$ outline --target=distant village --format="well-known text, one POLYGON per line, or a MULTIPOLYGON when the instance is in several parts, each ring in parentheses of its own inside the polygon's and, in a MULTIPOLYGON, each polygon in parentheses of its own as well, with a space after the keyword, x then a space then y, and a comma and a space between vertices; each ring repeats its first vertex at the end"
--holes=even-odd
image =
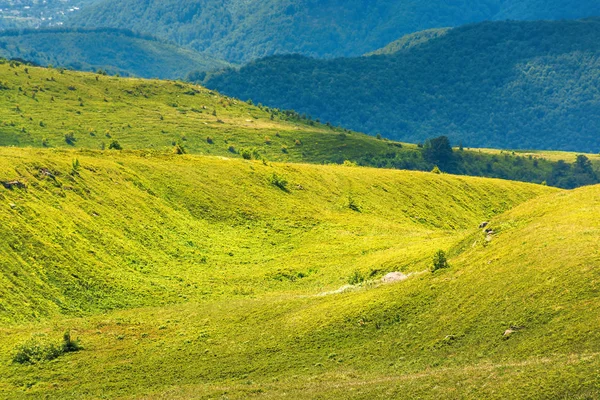
POLYGON ((65 19, 68 14, 79 11, 82 0, 0 0, 0 30, 7 29, 20 29, 27 28, 54 27, 63 25, 65 19))

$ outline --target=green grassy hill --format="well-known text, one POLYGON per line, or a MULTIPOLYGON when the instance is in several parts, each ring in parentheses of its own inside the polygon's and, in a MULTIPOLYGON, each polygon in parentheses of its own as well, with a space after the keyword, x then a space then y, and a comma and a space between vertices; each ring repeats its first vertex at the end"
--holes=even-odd
POLYGON ((594 0, 579 0, 576 5, 572 1, 553 0, 549 3, 538 0, 482 0, 475 2, 460 0, 417 0, 408 2, 388 0, 295 0, 267 0, 263 1, 223 0, 103 0, 84 8, 67 22, 73 26, 126 28, 158 35, 182 45, 189 45, 198 50, 235 63, 276 54, 296 53, 318 57, 357 56, 375 50, 404 35, 427 29, 454 26, 487 20, 573 19, 600 15, 600 5, 594 0))
POLYGON ((0 188, 1 283, 0 394, 8 399, 29 398, 293 398, 594 398, 598 393, 598 274, 599 186, 568 192, 541 186, 496 180, 354 167, 267 163, 200 156, 78 150, 0 148, 0 176, 2 181, 19 181, 27 187, 0 188), (10 362, 19 344, 27 343, 59 343, 65 329, 80 340, 83 350, 31 365, 10 362), (430 273, 432 255, 441 248, 448 253, 450 268, 430 273), (404 281, 382 285, 381 278, 393 270, 408 275, 404 281), (477 228, 482 221, 489 221, 490 235, 477 228))
POLYGON ((149 36, 138 35, 128 31, 109 29, 62 29, 54 30, 46 29, 42 30, 12 31, 0 32, 0 56, 8 59, 19 58, 42 65, 50 65, 94 72, 101 69, 111 74, 129 75, 152 78, 175 79, 182 79, 192 70, 208 71, 228 67, 228 63, 221 61, 149 36))
MULTIPOLYGON (((554 154, 551 160, 540 154, 490 154, 486 151, 456 149, 447 162, 426 156, 426 150, 415 145, 393 142, 312 121, 296 113, 250 104, 221 95, 199 86, 180 82, 111 77, 103 75, 34 67, 14 62, 0 61, 0 146, 27 146, 53 148, 108 149, 116 144, 126 150, 144 150, 154 152, 186 151, 191 154, 217 155, 231 157, 314 163, 343 163, 347 160, 366 166, 431 171, 436 164, 444 170, 459 174, 494 177, 540 183, 570 188, 598 182, 598 175, 591 166, 581 174, 572 162, 574 154, 563 154, 569 164, 559 164, 554 154)), ((598 169, 597 158, 588 156, 594 163, 598 169)))
POLYGON ((455 143, 462 142, 465 146, 522 149, 545 149, 592 152, 600 152, 600 139, 596 133, 600 126, 600 94, 598 90, 599 68, 600 18, 575 21, 543 22, 488 22, 455 28, 436 38, 431 38, 402 51, 368 57, 321 60, 298 56, 273 56, 250 63, 239 69, 229 69, 198 80, 206 86, 235 97, 309 114, 316 118, 375 135, 379 133, 386 137, 416 143, 434 136, 446 135, 455 143))

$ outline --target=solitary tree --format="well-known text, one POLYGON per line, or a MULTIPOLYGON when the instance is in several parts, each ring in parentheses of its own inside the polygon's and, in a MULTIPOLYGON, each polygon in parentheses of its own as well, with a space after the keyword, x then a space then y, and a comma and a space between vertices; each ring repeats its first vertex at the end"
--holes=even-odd
POLYGON ((423 156, 425 160, 446 170, 451 164, 454 158, 453 151, 447 136, 441 136, 440 137, 427 140, 423 149, 423 156))

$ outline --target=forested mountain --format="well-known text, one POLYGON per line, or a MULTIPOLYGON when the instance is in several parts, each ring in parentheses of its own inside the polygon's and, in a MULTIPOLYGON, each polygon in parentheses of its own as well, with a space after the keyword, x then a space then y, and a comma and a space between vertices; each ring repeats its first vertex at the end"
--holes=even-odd
POLYGON ((406 34, 426 29, 461 25, 467 23, 495 19, 554 19, 586 17, 600 14, 600 3, 596 0, 581 0, 576 4, 568 0, 553 0, 550 4, 537 0, 480 0, 476 1, 454 0, 420 0, 416 1, 376 0, 272 0, 257 1, 235 0, 102 0, 73 16, 71 24, 90 27, 107 26, 152 33, 230 61, 239 62, 279 53, 298 53, 317 57, 358 56, 381 47, 406 34))
MULTIPOLYGON (((209 87, 236 97, 309 114, 322 120, 369 133, 412 142, 420 142, 429 137, 448 135, 453 142, 473 147, 556 149, 599 152, 600 146, 600 18, 575 21, 543 22, 487 22, 452 29, 444 35, 395 54, 346 59, 320 60, 299 56, 274 56, 250 63, 239 70, 232 69, 207 77, 204 82, 209 87)), ((203 78, 196 74, 190 78, 203 78)))
POLYGON ((436 28, 405 35, 401 38, 391 43, 380 49, 366 54, 366 56, 377 55, 388 55, 412 49, 412 48, 423 44, 429 41, 440 37, 448 33, 451 28, 436 28))
POLYGON ((135 34, 129 31, 106 28, 97 29, 65 29, 10 31, 0 32, 0 56, 7 58, 19 58, 42 65, 52 65, 87 71, 94 71, 101 69, 112 74, 131 75, 143 77, 182 78, 195 68, 205 71, 223 68, 230 64, 198 53, 192 50, 182 48, 147 35, 135 34))

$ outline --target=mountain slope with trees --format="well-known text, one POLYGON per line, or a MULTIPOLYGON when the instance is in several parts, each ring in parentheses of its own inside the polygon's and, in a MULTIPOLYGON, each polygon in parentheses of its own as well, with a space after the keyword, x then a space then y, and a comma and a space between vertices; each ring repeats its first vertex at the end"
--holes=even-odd
POLYGON ((136 34, 130 31, 107 28, 97 29, 55 29, 10 31, 0 32, 0 56, 8 59, 17 58, 43 65, 51 65, 87 71, 94 71, 101 69, 111 74, 129 75, 152 78, 152 77, 173 79, 184 77, 192 70, 208 71, 226 67, 230 64, 146 35, 136 34))
POLYGON ((581 0, 576 5, 566 0, 553 0, 550 6, 537 0, 480 0, 475 2, 462 0, 419 0, 410 2, 389 0, 274 0, 257 1, 225 0, 103 0, 81 10, 68 22, 74 26, 127 28, 140 32, 150 32, 175 42, 232 62, 246 61, 274 54, 295 53, 319 57, 358 56, 377 49, 406 34, 426 29, 461 25, 467 23, 497 19, 555 19, 588 17, 600 14, 600 4, 594 0, 581 0))
POLYGON ((373 134, 415 143, 444 134, 455 143, 462 143, 466 146, 525 149, 550 149, 595 152, 600 151, 600 49, 600 18, 574 21, 546 22, 488 22, 452 29, 444 35, 397 53, 347 59, 319 60, 296 55, 270 57, 250 63, 238 70, 231 69, 207 76, 192 74, 189 79, 201 80, 209 87, 236 97, 309 114, 322 120, 373 134))

